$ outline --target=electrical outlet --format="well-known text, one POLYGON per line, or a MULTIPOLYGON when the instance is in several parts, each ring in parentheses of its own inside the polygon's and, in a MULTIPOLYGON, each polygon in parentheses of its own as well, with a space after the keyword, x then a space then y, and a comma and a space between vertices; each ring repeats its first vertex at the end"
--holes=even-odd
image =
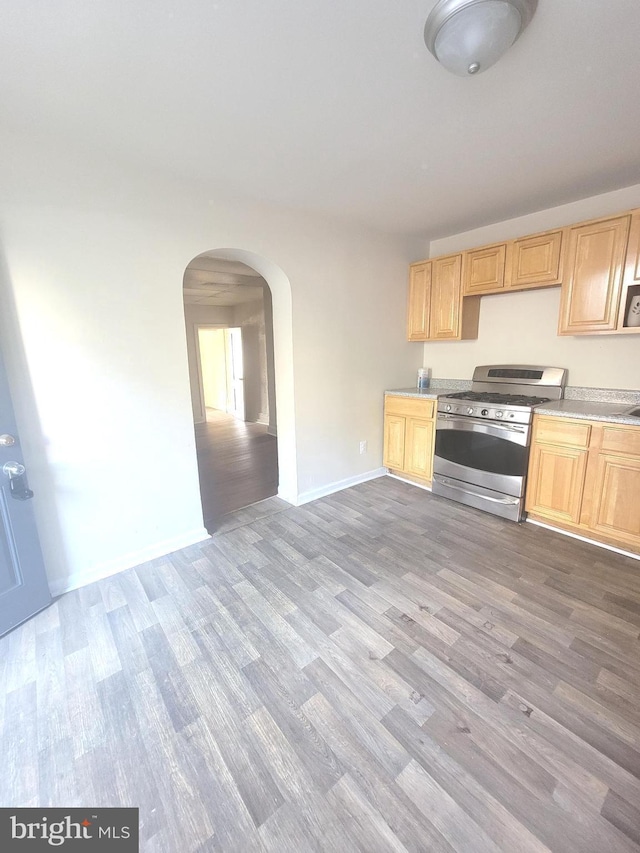
POLYGON ((359 442, 359 450, 360 454, 363 454, 367 452, 367 442, 368 441, 364 440, 359 442))

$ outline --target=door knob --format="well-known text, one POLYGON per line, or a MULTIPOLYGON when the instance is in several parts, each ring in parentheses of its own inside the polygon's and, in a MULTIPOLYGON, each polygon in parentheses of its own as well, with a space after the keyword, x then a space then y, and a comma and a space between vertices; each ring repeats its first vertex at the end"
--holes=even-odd
POLYGON ((25 466, 18 462, 14 461, 10 461, 5 463, 2 470, 5 474, 11 478, 22 476, 25 472, 25 466))
POLYGON ((31 499, 34 495, 33 491, 27 487, 23 476, 26 470, 24 465, 16 461, 11 461, 4 464, 2 470, 9 478, 10 496, 16 500, 25 501, 31 499))
POLYGON ((7 434, 2 434, 0 437, 0 446, 5 447, 10 447, 12 446, 17 442, 14 436, 7 434))

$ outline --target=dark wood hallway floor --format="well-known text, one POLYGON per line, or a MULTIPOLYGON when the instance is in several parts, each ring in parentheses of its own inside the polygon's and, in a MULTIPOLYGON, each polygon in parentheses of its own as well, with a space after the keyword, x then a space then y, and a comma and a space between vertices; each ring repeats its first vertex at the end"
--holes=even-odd
POLYGON ((195 426, 197 456, 205 527, 211 534, 218 528, 224 515, 277 494, 278 482, 277 439, 267 433, 267 426, 254 423, 246 423, 218 410, 208 408, 206 412, 207 422, 195 426))
POLYGON ((640 563, 538 527, 503 521, 384 476, 295 509, 275 497, 231 515, 212 539, 62 596, 51 607, 0 640, 0 806, 140 806, 142 853, 515 853, 640 853, 640 563))

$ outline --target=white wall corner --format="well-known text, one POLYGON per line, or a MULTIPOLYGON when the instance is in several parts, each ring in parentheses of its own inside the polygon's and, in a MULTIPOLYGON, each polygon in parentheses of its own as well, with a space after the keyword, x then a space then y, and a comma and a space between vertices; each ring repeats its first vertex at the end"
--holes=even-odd
POLYGON ((51 580, 49 586, 52 596, 56 597, 72 590, 77 589, 130 568, 135 567, 150 560, 165 556, 181 549, 209 539, 210 535, 205 528, 198 528, 175 537, 160 542, 143 549, 124 555, 120 558, 90 567, 81 572, 76 572, 63 578, 51 580))
POLYGON ((387 474, 387 469, 383 467, 322 486, 316 489, 297 494, 295 502, 291 501, 295 506, 299 506, 358 484, 378 478, 387 474))

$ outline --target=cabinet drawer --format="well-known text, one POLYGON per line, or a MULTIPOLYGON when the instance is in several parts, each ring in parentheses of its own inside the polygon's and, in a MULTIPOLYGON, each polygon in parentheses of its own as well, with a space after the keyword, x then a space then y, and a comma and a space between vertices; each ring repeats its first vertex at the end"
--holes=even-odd
POLYGON ((591 426, 590 422, 540 416, 535 416, 533 441, 537 442, 585 449, 589 446, 591 431, 591 426))
POLYGON ((386 415, 387 414, 410 416, 421 418, 432 418, 434 414, 435 404, 436 400, 430 399, 425 400, 414 398, 386 395, 384 409, 386 415))
POLYGON ((640 428, 629 426, 629 427, 609 425, 605 425, 602 430, 602 451, 612 453, 618 453, 636 456, 640 457, 640 428))

